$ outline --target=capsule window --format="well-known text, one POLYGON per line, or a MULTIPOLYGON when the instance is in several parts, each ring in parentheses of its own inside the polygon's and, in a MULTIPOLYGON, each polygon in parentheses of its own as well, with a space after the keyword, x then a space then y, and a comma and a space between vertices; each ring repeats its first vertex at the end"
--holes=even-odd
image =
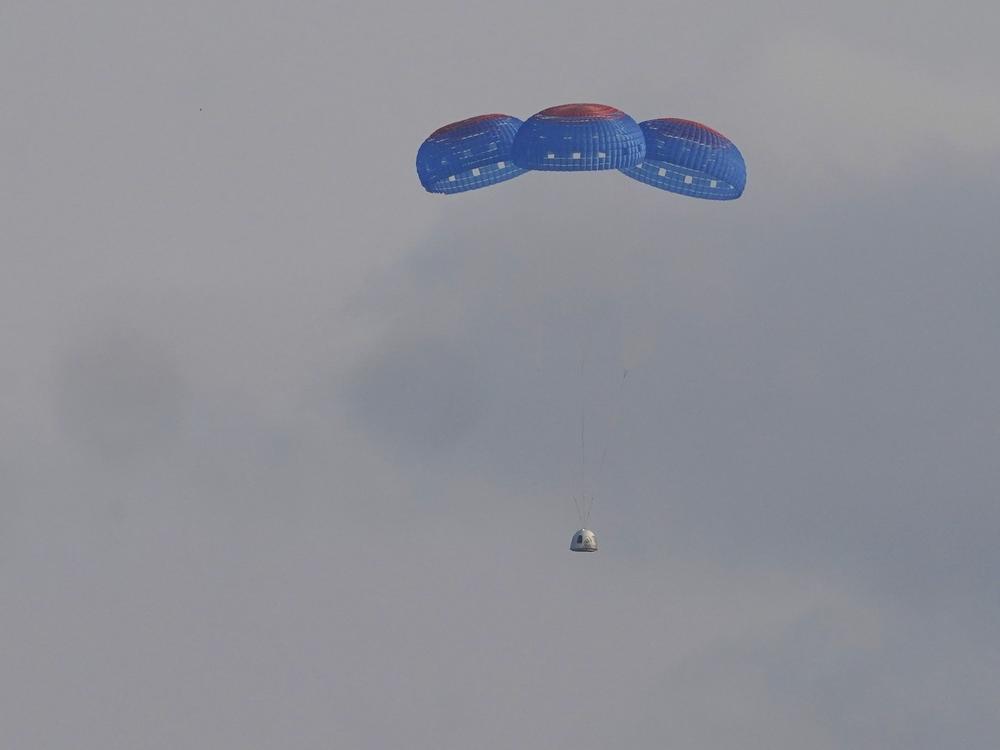
POLYGON ((576 541, 576 542, 579 546, 583 544, 583 535, 578 535, 576 541))

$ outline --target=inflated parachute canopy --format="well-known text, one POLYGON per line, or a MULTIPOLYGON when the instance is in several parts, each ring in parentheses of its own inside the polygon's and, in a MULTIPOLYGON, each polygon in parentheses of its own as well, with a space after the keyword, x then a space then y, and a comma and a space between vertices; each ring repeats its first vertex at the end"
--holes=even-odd
POLYGON ((645 151, 645 140, 642 132, 634 120, 622 111, 606 105, 580 103, 560 105, 546 109, 532 116, 521 126, 514 140, 513 151, 514 162, 518 167, 528 170, 566 171, 624 169, 633 166, 643 158, 645 151))
POLYGON ((745 162, 738 148, 724 135, 701 123, 677 118, 661 118, 641 122, 640 127, 645 137, 646 155, 637 165, 620 170, 626 175, 657 188, 684 195, 706 199, 727 200, 738 198, 744 191, 747 176, 745 162))
POLYGON ((498 183, 523 174, 524 170, 514 164, 511 152, 514 138, 522 123, 520 119, 504 114, 495 113, 476 116, 446 125, 433 132, 418 149, 416 164, 421 185, 430 193, 458 193, 498 183))

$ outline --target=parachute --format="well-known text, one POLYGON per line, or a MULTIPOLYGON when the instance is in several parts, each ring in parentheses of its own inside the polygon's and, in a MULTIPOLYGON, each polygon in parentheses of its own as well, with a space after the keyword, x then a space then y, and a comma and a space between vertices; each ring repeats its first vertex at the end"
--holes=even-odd
POLYGON ((530 171, 579 171, 616 170, 647 185, 685 196, 713 200, 739 199, 746 187, 747 173, 743 156, 733 142, 709 126, 690 120, 666 117, 638 122, 619 109, 604 104, 578 103, 560 105, 540 111, 523 122, 507 114, 480 115, 443 126, 431 134, 418 149, 416 166, 420 182, 428 192, 447 194, 465 192, 506 181, 530 171))
POLYGON ((435 131, 425 140, 418 150, 416 164, 420 182, 428 192, 449 194, 463 192, 499 183, 521 175, 526 170, 514 165, 511 155, 513 140, 523 121, 505 114, 494 113, 481 115, 445 125, 435 131))
POLYGON ((646 153, 644 159, 633 166, 621 169, 624 174, 648 185, 683 195, 714 200, 730 200, 740 197, 746 185, 746 167, 741 152, 728 138, 708 126, 689 120, 674 118, 661 118, 641 122, 640 127, 645 137, 646 153))
POLYGON ((567 104, 548 108, 532 116, 521 127, 514 138, 513 153, 515 164, 526 170, 572 171, 587 170, 621 169, 633 166, 643 158, 645 151, 644 135, 632 118, 616 108, 599 104, 567 104))
MULTIPOLYGON (((433 132, 418 149, 416 164, 419 180, 427 192, 449 194, 469 191, 503 182, 531 171, 617 171, 651 187, 689 197, 713 200, 733 200, 743 195, 748 174, 742 154, 731 140, 707 125, 685 119, 666 117, 637 122, 620 109, 601 104, 576 103, 555 106, 543 110, 523 121, 506 114, 485 114, 448 124, 433 132)), ((588 526, 596 496, 587 492, 586 405, 580 406, 580 497, 573 497, 581 526, 571 539, 570 549, 575 552, 597 552, 597 536, 588 526)), ((652 335, 642 340, 626 342, 628 349, 648 350, 652 335)), ((618 394, 624 390, 629 370, 624 367, 618 394)), ((580 366, 582 382, 587 357, 585 347, 580 366)), ((599 472, 609 451, 605 446, 598 467, 599 472)))

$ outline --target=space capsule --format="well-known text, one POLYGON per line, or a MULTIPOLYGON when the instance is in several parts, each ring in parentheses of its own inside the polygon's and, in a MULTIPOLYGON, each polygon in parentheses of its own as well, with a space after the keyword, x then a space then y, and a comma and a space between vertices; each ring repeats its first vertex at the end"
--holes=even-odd
POLYGON ((570 546, 570 550, 576 552, 596 552, 598 548, 596 536, 594 532, 588 529, 579 529, 573 536, 570 546))

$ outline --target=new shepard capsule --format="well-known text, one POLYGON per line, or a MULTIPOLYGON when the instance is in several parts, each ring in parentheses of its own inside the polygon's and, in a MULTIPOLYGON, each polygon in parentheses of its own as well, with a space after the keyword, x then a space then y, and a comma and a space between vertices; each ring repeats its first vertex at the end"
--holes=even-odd
POLYGON ((596 536, 593 531, 586 529, 579 529, 573 536, 570 546, 570 550, 576 552, 596 552, 598 548, 596 536))

